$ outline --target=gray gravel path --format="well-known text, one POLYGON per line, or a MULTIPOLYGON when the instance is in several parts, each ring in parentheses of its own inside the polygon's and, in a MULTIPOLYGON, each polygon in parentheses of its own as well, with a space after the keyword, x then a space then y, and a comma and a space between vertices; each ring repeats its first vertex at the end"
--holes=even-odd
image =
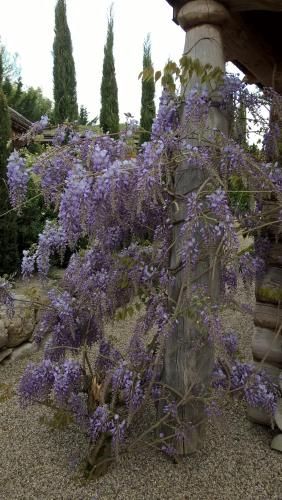
MULTIPOLYGON (((275 431, 252 424, 245 417, 245 410, 242 403, 227 401, 221 418, 215 423, 209 425, 204 448, 193 456, 185 458, 181 464, 174 465, 159 453, 151 450, 143 450, 122 458, 119 464, 96 482, 80 483, 74 479, 70 466, 70 456, 74 456, 79 448, 83 450, 85 443, 79 434, 73 429, 52 432, 39 422, 39 417, 46 414, 46 409, 39 407, 28 408, 24 411, 20 409, 15 396, 0 405, 0 500, 111 500, 164 500, 234 500, 238 499, 259 500, 282 500, 282 455, 270 449, 269 445, 275 431)), ((232 313, 226 315, 227 324, 240 332, 240 349, 245 358, 250 359, 250 339, 252 332, 252 320, 246 316, 232 313)), ((11 366, 7 365, 0 368, 0 381, 10 384, 15 384, 28 361, 24 359, 11 366)), ((119 325, 112 333, 122 340, 131 326, 129 321, 125 326, 119 325)), ((32 359, 39 358, 37 353, 32 359)))

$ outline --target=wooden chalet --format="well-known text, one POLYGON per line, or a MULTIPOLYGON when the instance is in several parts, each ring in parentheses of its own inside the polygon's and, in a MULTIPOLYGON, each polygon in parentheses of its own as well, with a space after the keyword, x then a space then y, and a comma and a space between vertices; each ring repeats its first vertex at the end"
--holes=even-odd
MULTIPOLYGON (((271 87, 282 95, 282 43, 281 38, 282 16, 282 0, 166 0, 173 9, 173 20, 186 32, 184 53, 202 64, 208 63, 224 71, 225 63, 231 61, 245 74, 247 83, 257 84, 261 88, 271 87)), ((282 226, 279 213, 282 204, 272 197, 264 202, 266 214, 277 209, 274 219, 275 223, 266 233, 272 242, 267 261, 267 272, 256 284, 256 305, 254 317, 254 334, 252 342, 253 356, 259 367, 267 370, 277 383, 282 369, 282 226)), ((173 336, 167 341, 164 368, 164 382, 184 395, 187 387, 192 384, 196 373, 198 387, 208 387, 213 361, 213 354, 209 348, 208 341, 201 336, 201 351, 194 355, 191 348, 194 339, 199 337, 196 326, 181 316, 173 336)), ((173 214, 175 227, 173 235, 176 248, 181 238, 182 198, 186 204, 185 194, 197 189, 204 180, 199 178, 199 174, 181 164, 181 172, 175 171, 175 194, 179 199, 179 217, 173 214)), ((175 284, 171 294, 172 302, 178 304, 181 291, 185 285, 185 275, 180 268, 176 249, 172 249, 171 268, 175 270, 175 284)), ((181 454, 191 453, 201 445, 201 428, 198 424, 197 430, 186 439, 175 445, 181 454)), ((187 404, 182 410, 183 416, 192 423, 202 421, 202 410, 187 404)), ((209 125, 213 126, 213 117, 217 117, 216 128, 226 133, 227 128, 224 117, 213 110, 209 115, 209 125)), ((270 416, 261 410, 250 409, 249 417, 260 423, 270 423, 270 416)), ((274 419, 282 431, 282 400, 281 398, 274 419)), ((217 276, 215 272, 211 281, 205 283, 212 297, 217 285, 217 276)), ((273 440, 272 448, 282 450, 273 440)), ((280 377, 280 386, 282 390, 282 382, 280 377)), ((272 115, 271 119, 278 119, 272 115)))

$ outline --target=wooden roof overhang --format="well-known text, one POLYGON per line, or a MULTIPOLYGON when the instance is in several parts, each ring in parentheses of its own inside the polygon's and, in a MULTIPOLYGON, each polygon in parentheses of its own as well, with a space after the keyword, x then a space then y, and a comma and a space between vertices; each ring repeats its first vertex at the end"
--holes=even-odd
MULTIPOLYGON (((282 0, 217 0, 228 8, 231 14, 230 21, 225 24, 223 28, 223 39, 226 61, 231 61, 241 70, 246 74, 249 83, 255 83, 263 87, 272 87, 282 95, 282 0)), ((177 24, 177 15, 182 6, 189 2, 186 0, 166 0, 173 8, 173 19, 177 24)))
POLYGON ((13 132, 19 133, 23 133, 27 131, 31 126, 32 122, 19 113, 13 109, 9 107, 9 111, 10 115, 12 128, 13 132))

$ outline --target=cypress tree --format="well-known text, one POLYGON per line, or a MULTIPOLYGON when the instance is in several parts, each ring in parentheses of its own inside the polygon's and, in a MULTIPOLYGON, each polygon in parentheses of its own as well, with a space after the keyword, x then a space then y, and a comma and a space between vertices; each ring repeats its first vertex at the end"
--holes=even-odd
POLYGON ((100 121, 100 125, 104 133, 110 132, 111 134, 119 132, 119 118, 118 95, 118 91, 115 73, 115 68, 113 52, 113 43, 114 39, 113 28, 113 20, 112 9, 108 21, 107 38, 104 50, 103 73, 101 87, 101 102, 100 121))
POLYGON ((2 55, 2 51, 0 49, 0 86, 2 89, 3 79, 3 74, 4 70, 3 65, 2 55))
POLYGON ((148 35, 144 42, 143 49, 143 71, 152 71, 152 77, 143 79, 142 82, 141 113, 140 125, 144 132, 141 132, 140 139, 140 144, 149 140, 150 138, 150 133, 155 115, 156 112, 154 99, 155 93, 155 85, 153 73, 153 68, 151 56, 151 45, 150 36, 148 35))
POLYGON ((14 212, 8 212, 11 208, 9 201, 9 198, 7 186, 7 177, 6 173, 7 165, 7 160, 9 153, 9 149, 8 145, 11 138, 11 125, 8 107, 5 95, 2 89, 2 79, 3 75, 2 62, 2 58, 0 54, 0 217, 0 275, 13 273, 16 270, 19 263, 19 258, 17 242, 17 227, 16 216, 14 212), (1 216, 1 215, 6 214, 5 216, 1 216))
POLYGON ((236 111, 234 118, 233 129, 233 133, 232 133, 234 140, 240 144, 241 145, 246 145, 247 143, 247 113, 246 106, 241 103, 236 111))
POLYGON ((54 98, 55 103, 54 116, 56 123, 61 123, 67 119, 72 122, 78 118, 78 112, 77 99, 75 66, 72 51, 72 44, 70 31, 67 23, 66 6, 65 0, 58 0, 55 9, 55 36, 53 46, 53 59, 54 57, 53 70, 54 98))

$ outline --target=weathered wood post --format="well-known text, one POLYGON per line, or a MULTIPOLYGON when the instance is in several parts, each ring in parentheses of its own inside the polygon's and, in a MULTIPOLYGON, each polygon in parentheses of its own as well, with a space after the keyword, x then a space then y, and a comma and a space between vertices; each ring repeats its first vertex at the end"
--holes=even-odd
MULTIPOLYGON (((198 395, 204 395, 209 385, 214 361, 213 347, 207 335, 203 335, 195 323, 183 312, 178 318, 178 323, 169 337, 166 346, 163 377, 164 383, 183 395, 191 393, 198 395)), ((186 31, 185 54, 193 59, 198 59, 202 65, 209 64, 224 71, 225 67, 225 62, 221 32, 221 26, 229 19, 229 12, 222 4, 214 0, 193 0, 187 2, 178 12, 177 20, 181 27, 186 31)), ((206 177, 204 169, 193 168, 187 162, 179 165, 176 169, 173 188, 178 207, 172 215, 173 223, 173 239, 174 245, 171 252, 170 267, 175 276, 175 280, 169 294, 170 301, 173 309, 177 303, 184 311, 188 301, 185 297, 185 285, 187 281, 187 268, 182 265, 180 251, 182 240, 181 232, 187 204, 187 194, 199 189, 206 177)), ((204 404, 187 402, 179 408, 179 415, 184 427, 188 432, 184 433, 183 437, 176 439, 173 444, 179 454, 188 454, 197 450, 201 444, 203 431, 204 404)), ((195 270, 195 277, 207 270, 200 283, 208 288, 211 297, 216 295, 219 289, 219 272, 211 281, 211 274, 208 270, 213 260, 214 249, 210 249, 210 254, 195 270)), ((208 131, 215 128, 224 132, 228 130, 228 121, 215 105, 209 112, 207 136, 208 131)), ((195 80, 187 86, 188 93, 196 82, 195 80)), ((216 82, 210 82, 209 85, 216 87, 216 82)))

